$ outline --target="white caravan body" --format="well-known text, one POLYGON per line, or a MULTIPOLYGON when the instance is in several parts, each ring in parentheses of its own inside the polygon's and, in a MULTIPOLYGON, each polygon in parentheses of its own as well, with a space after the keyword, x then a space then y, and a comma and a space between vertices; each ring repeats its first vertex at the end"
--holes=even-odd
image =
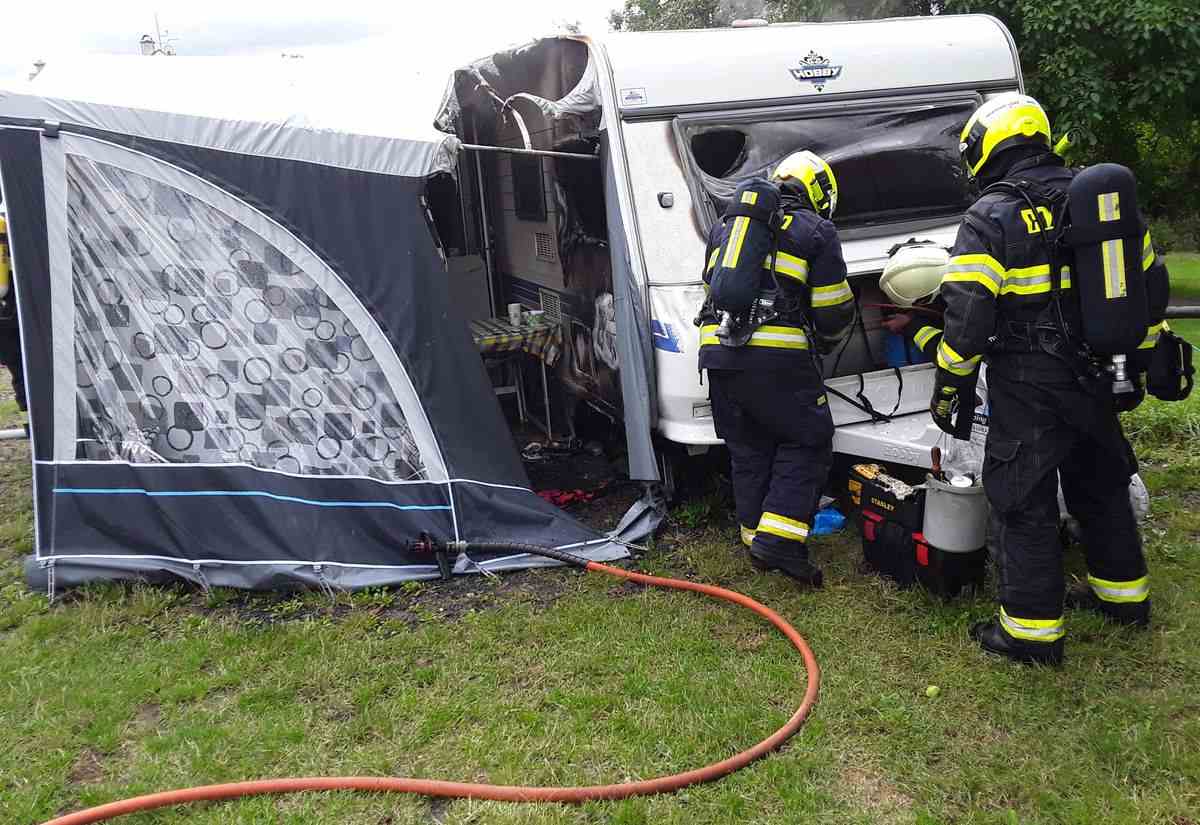
MULTIPOLYGON (((811 147, 829 160, 838 176, 841 197, 835 217, 861 319, 845 348, 823 359, 829 386, 857 403, 830 395, 838 453, 928 467, 930 447, 941 437, 927 411, 935 370, 927 363, 896 367, 877 304, 887 302, 876 283, 892 247, 913 237, 950 246, 971 196, 957 154, 958 135, 969 114, 988 96, 1024 88, 1012 35, 997 19, 984 15, 944 15, 846 23, 766 25, 725 29, 611 34, 601 38, 569 38, 587 45, 587 70, 552 99, 519 94, 495 96, 500 126, 492 136, 497 145, 556 150, 554 124, 541 129, 527 123, 595 112, 603 163, 612 177, 606 191, 610 245, 625 244, 629 273, 653 340, 647 399, 630 400, 626 384, 622 405, 649 403, 649 426, 662 438, 697 451, 717 443, 707 391, 697 367, 699 336, 693 322, 705 297, 701 276, 707 231, 737 179, 764 172, 790 151, 811 147), (525 123, 517 124, 504 113, 524 107, 525 123), (622 239, 613 239, 614 214, 619 215, 622 239), (867 407, 891 419, 873 422, 867 407)), ((548 43, 538 42, 479 62, 456 76, 459 97, 480 93, 479 77, 490 80, 548 43)), ((438 125, 470 141, 470 130, 452 94, 438 125)), ((512 191, 511 179, 501 178, 496 190, 512 191)), ((510 221, 499 233, 522 224, 510 221)))
MULTIPOLYGON (((696 219, 687 163, 681 158, 676 136, 678 118, 698 115, 735 116, 751 111, 757 121, 769 120, 775 111, 792 116, 877 111, 963 100, 980 101, 991 94, 1023 89, 1018 57, 1011 35, 997 19, 980 15, 949 15, 852 23, 776 25, 753 28, 613 35, 595 48, 606 64, 619 117, 608 121, 620 131, 632 198, 636 246, 645 274, 656 337, 657 428, 668 440, 690 445, 718 443, 707 398, 696 368, 698 336, 692 322, 705 295, 700 277, 705 241, 696 219), (664 191, 674 195, 674 206, 664 209, 658 199, 664 191), (812 70, 803 59, 814 54, 812 70)), ((899 414, 891 423, 871 424, 867 414, 834 396, 829 398, 836 425, 835 451, 927 467, 930 446, 940 437, 926 411, 932 390, 932 365, 905 366, 899 414)), ((952 245, 961 214, 951 212, 937 219, 843 230, 843 249, 851 281, 878 278, 892 246, 914 236, 952 245)), ((892 368, 863 373, 864 392, 876 410, 887 414, 895 406, 900 385, 892 368)), ((854 398, 859 390, 858 374, 831 378, 829 384, 854 398)), ((861 308, 864 321, 878 320, 879 312, 861 308)), ((850 183, 842 171, 839 181, 843 191, 850 183)), ((839 157, 827 156, 837 170, 839 157)))

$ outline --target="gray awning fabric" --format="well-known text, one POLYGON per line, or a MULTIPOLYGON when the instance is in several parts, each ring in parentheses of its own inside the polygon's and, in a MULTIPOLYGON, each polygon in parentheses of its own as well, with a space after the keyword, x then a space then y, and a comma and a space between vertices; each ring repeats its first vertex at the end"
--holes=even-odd
POLYGON ((50 121, 196 147, 300 161, 369 172, 416 177, 453 171, 458 140, 435 131, 428 115, 442 95, 441 81, 421 75, 391 77, 386 80, 398 94, 384 102, 366 103, 348 91, 371 75, 352 66, 275 58, 242 58, 96 56, 52 61, 36 79, 18 88, 0 91, 0 118, 50 121))
POLYGON ((608 145, 610 130, 602 132, 601 149, 605 172, 604 187, 614 301, 618 333, 617 338, 624 420, 629 460, 629 473, 631 480, 658 481, 659 477, 651 435, 652 424, 651 416, 657 405, 653 373, 653 352, 644 286, 635 279, 628 248, 628 239, 620 209, 614 169, 608 145))

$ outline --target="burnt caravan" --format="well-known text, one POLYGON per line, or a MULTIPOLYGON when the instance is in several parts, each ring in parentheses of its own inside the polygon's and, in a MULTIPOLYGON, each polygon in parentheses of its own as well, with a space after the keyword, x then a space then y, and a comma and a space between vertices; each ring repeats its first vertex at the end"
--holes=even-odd
POLYGON ((836 217, 860 314, 850 341, 824 361, 840 453, 928 467, 930 447, 940 435, 927 413, 934 369, 895 349, 881 323, 879 277, 891 247, 913 237, 950 245, 971 196, 958 157, 958 136, 969 115, 989 95, 1023 88, 1016 48, 1005 26, 987 15, 944 16, 851 23, 778 25, 681 32, 619 33, 604 38, 555 37, 493 54, 455 72, 435 125, 464 141, 458 169, 465 210, 477 222, 485 266, 478 269, 496 310, 513 300, 562 320, 566 344, 558 375, 573 401, 568 410, 597 409, 624 424, 632 478, 670 480, 671 455, 696 454, 719 442, 697 364, 698 334, 692 322, 705 296, 700 278, 706 233, 740 180, 767 172, 785 155, 807 147, 832 162, 842 191, 836 217))

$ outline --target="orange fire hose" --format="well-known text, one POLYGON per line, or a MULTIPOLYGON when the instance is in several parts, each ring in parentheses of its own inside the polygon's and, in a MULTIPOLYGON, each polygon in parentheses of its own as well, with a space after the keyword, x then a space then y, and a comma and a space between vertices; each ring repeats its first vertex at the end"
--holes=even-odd
POLYGON ((106 804, 52 819, 44 825, 84 825, 106 821, 127 814, 194 802, 226 800, 257 795, 340 790, 409 793, 432 797, 467 798, 514 802, 551 802, 576 803, 592 800, 612 800, 671 792, 690 785, 715 780, 738 770, 780 747, 800 729, 817 700, 820 682, 820 669, 805 639, 781 616, 748 596, 719 587, 682 580, 647 575, 540 548, 534 550, 528 545, 509 545, 555 558, 593 572, 600 572, 645 585, 698 592, 746 607, 770 621, 802 655, 807 673, 807 686, 801 705, 782 727, 754 746, 720 762, 689 771, 651 779, 616 784, 575 787, 523 787, 397 777, 314 777, 271 779, 210 785, 150 794, 106 804))

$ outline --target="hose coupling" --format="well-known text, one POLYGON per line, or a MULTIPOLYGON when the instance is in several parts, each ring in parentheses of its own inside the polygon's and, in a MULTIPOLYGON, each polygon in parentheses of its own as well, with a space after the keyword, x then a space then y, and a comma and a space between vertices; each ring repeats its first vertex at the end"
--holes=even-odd
POLYGON ((460 552, 465 551, 468 544, 464 541, 443 541, 424 531, 417 538, 408 542, 408 551, 420 555, 433 555, 436 562, 441 580, 447 581, 451 578, 455 560, 460 552))

